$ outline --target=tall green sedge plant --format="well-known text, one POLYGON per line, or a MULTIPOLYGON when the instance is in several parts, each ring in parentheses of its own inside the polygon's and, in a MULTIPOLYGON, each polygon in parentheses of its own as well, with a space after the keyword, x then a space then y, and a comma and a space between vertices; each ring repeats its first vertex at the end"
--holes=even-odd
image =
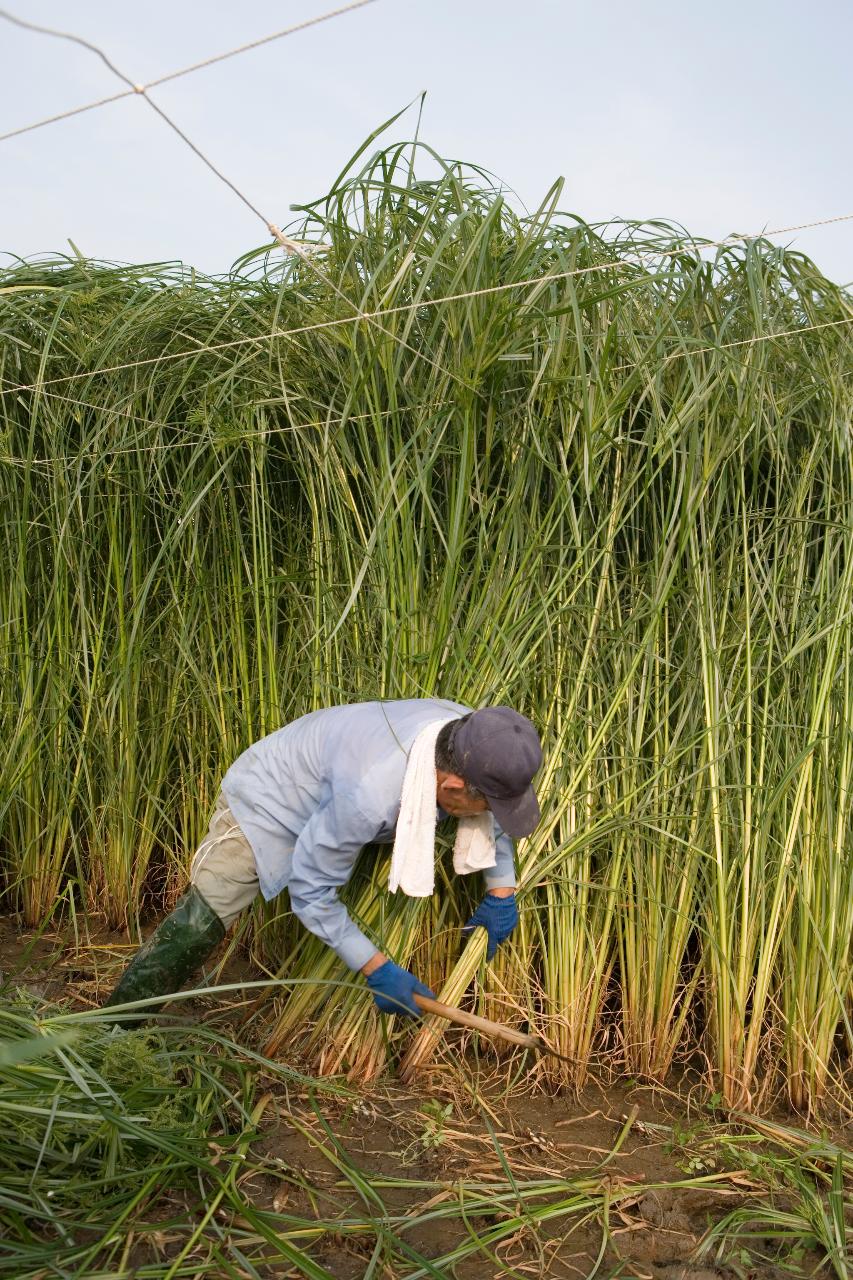
MULTIPOLYGON (((576 1064, 552 1067, 555 1080, 579 1082, 602 1051, 632 1072, 663 1078, 680 1052, 701 1046, 728 1101, 757 1100, 782 1061, 793 1102, 813 1106, 833 1087, 839 1035, 850 1043, 850 626, 853 519, 850 479, 851 302, 803 256, 754 239, 716 251, 661 223, 592 228, 559 212, 559 184, 534 213, 520 217, 480 170, 445 161, 424 145, 397 144, 356 160, 325 198, 301 210, 298 237, 316 246, 308 261, 263 249, 215 281, 175 267, 113 268, 79 260, 21 264, 0 281, 0 474, 3 548, 0 843, 7 899, 37 923, 68 886, 115 925, 174 900, 228 764, 254 738, 317 706, 363 698, 449 696, 475 705, 506 701, 532 716, 544 731, 543 824, 518 848, 522 929, 492 970, 482 964, 480 938, 461 948, 459 932, 477 892, 441 869, 441 892, 423 904, 388 898, 384 854, 369 851, 344 897, 375 942, 450 994, 535 1026, 576 1064)), ((410 1068, 428 1057, 435 1034, 388 1033, 363 990, 302 987, 271 1010, 270 1047, 302 1034, 326 1069, 373 1075, 401 1048, 410 1068)), ((284 898, 256 915, 254 948, 269 970, 305 978, 339 973, 338 963, 293 921, 284 898)))

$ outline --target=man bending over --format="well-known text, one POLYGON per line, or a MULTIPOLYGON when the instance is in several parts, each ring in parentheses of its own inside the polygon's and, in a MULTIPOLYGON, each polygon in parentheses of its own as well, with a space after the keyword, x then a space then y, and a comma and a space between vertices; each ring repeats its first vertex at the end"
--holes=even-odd
POLYGON ((487 893, 464 929, 486 928, 489 960, 516 925, 514 848, 510 837, 528 836, 540 818, 532 781, 543 760, 538 735, 530 721, 507 706, 472 711, 454 702, 427 699, 369 702, 322 709, 294 721, 250 746, 226 772, 207 834, 192 861, 189 888, 131 962, 105 1004, 109 1006, 177 992, 221 940, 227 928, 260 892, 269 901, 287 887, 293 913, 354 971, 362 971, 381 1011, 420 1017, 413 994, 432 994, 415 976, 392 961, 352 922, 337 893, 349 878, 363 845, 394 842, 389 886, 419 897, 432 895, 435 823, 449 817, 459 820, 453 864, 459 874, 484 870, 487 893))

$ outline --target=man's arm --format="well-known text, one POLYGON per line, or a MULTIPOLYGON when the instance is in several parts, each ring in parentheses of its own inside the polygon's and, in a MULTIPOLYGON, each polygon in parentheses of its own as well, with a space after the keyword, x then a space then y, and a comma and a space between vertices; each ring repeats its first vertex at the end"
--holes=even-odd
POLYGON ((483 927, 488 933, 486 959, 489 963, 495 956, 498 946, 508 938, 518 924, 518 913, 514 897, 516 884, 513 843, 495 822, 496 840, 496 858, 495 867, 485 870, 486 894, 479 906, 463 927, 462 933, 463 939, 476 927, 483 927))
POLYGON ((369 973, 386 959, 352 921, 338 895, 338 891, 349 879, 361 848, 372 839, 375 833, 369 822, 355 805, 341 797, 332 797, 328 803, 314 813, 300 835, 294 850, 289 885, 291 908, 302 923, 332 949, 350 969, 369 973))
POLYGON ((514 844, 495 821, 496 842, 495 847, 495 866, 486 870, 484 874, 487 891, 498 897, 510 897, 516 887, 515 857, 514 844))

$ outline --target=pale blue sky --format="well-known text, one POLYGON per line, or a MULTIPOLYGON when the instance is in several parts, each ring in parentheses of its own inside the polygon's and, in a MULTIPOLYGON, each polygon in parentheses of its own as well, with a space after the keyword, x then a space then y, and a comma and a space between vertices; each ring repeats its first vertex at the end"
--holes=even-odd
MULTIPOLYGON (((490 168, 534 206, 558 174, 567 178, 562 207, 591 221, 616 216, 675 219, 694 233, 714 238, 853 213, 851 152, 853 8, 848 0, 722 0, 697 6, 686 0, 613 0, 606 5, 545 0, 379 0, 373 5, 160 88, 151 94, 271 219, 285 225, 290 204, 318 197, 371 129, 427 89, 422 137, 444 154, 490 168)), ((135 262, 181 259, 207 272, 225 271, 236 257, 266 239, 259 223, 138 98, 130 98, 1 144, 3 191, 0 207, 0 250, 26 256, 68 248, 68 238, 93 257, 135 262)), ((142 82, 334 7, 345 0, 150 0, 133 5, 119 0, 3 0, 24 18, 74 32, 100 45, 130 77, 142 82)), ((122 88, 98 58, 81 48, 0 23, 0 133, 122 88)), ((841 282, 853 280, 853 221, 780 238, 809 253, 828 275, 841 282)), ((413 112, 395 126, 395 137, 411 136, 413 112)))

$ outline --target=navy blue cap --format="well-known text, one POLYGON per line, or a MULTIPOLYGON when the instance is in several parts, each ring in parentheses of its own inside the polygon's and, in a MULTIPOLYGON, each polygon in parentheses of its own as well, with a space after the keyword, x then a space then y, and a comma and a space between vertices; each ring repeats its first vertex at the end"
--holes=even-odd
POLYGON ((541 746, 536 729, 527 718, 509 707, 497 706, 475 711, 458 723, 449 744, 461 776, 487 798, 489 807, 506 833, 515 838, 530 835, 540 819, 540 808, 531 783, 542 762, 541 746))

